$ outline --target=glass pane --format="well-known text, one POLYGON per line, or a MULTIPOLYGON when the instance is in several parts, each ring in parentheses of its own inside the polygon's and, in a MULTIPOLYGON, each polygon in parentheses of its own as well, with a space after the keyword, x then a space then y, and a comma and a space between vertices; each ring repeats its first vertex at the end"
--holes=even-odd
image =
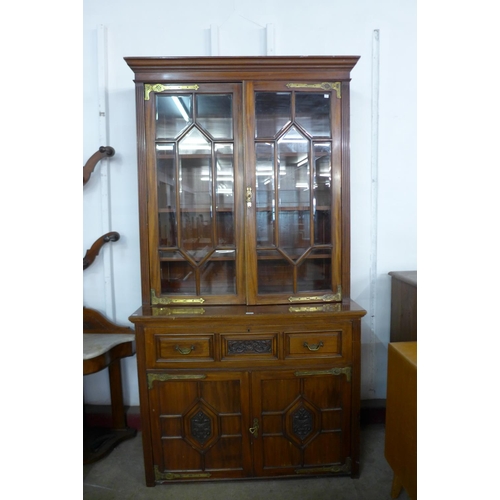
POLYGON ((176 236, 177 232, 176 229, 175 212, 171 210, 167 212, 159 212, 159 245, 162 246, 173 247, 177 245, 176 240, 176 236))
POLYGON ((210 294, 214 295, 235 294, 236 292, 236 268, 234 258, 234 250, 232 253, 233 257, 225 257, 226 260, 218 261, 211 260, 202 266, 200 275, 201 285, 201 294, 210 294))
POLYGON ((232 94, 209 95, 205 94, 201 94, 196 96, 197 108, 197 123, 215 139, 232 139, 233 135, 232 104, 232 94))
POLYGON ((187 261, 160 261, 161 294, 170 294, 175 293, 195 295, 196 293, 196 285, 195 272, 192 266, 187 261))
POLYGON ((234 212, 221 212, 217 211, 217 230, 218 246, 230 246, 235 244, 234 237, 234 212))
POLYGON ((274 162, 274 145, 267 143, 256 143, 255 147, 256 151, 256 197, 257 239, 257 245, 264 246, 269 246, 274 245, 275 197, 274 162))
POLYGON ((169 138, 175 138, 192 123, 192 95, 170 95, 156 94, 156 139, 169 138))
POLYGON ((258 260, 257 265, 258 294, 283 293, 293 293, 293 266, 280 255, 278 251, 271 252, 269 251, 262 252, 258 250, 257 255, 258 260))
POLYGON ((319 256, 315 258, 308 258, 297 268, 297 282, 298 292, 318 291, 320 290, 331 291, 332 287, 331 280, 331 260, 329 257, 325 258, 319 258, 319 256))
POLYGON ((312 136, 323 136, 330 137, 330 94, 326 93, 319 94, 303 93, 296 93, 296 121, 304 128, 306 132, 312 136))
POLYGON ((175 162, 175 144, 173 143, 156 144, 157 176, 158 209, 175 208, 176 202, 175 162))
POLYGON ((331 185, 332 181, 331 162, 331 143, 316 143, 313 145, 314 157, 314 203, 315 207, 314 218, 314 232, 315 244, 331 244, 331 216, 332 194, 331 185))
POLYGON ((310 236, 310 179, 309 150, 309 141, 293 126, 278 142, 278 161, 280 166, 279 187, 279 245, 291 258, 297 258, 311 245, 310 236))
POLYGON ((279 212, 279 226, 280 238, 279 247, 291 258, 295 260, 301 257, 304 252, 311 246, 310 233, 310 211, 288 210, 279 212))
POLYGON ((179 142, 179 183, 181 226, 181 237, 180 246, 196 260, 200 260, 213 248, 212 211, 212 185, 213 181, 211 151, 211 143, 202 135, 200 131, 194 128, 179 142))
POLYGON ((234 244, 234 177, 233 148, 233 144, 215 144, 215 159, 216 167, 215 171, 216 179, 216 210, 217 232, 217 244, 224 246, 234 244))
POLYGON ((287 92, 257 92, 255 95, 256 138, 274 138, 283 127, 289 123, 291 119, 291 93, 287 92))
POLYGON ((279 188, 279 207, 310 207, 310 170, 308 154, 309 154, 309 140, 299 133, 294 126, 278 141, 278 164, 280 165, 279 188))

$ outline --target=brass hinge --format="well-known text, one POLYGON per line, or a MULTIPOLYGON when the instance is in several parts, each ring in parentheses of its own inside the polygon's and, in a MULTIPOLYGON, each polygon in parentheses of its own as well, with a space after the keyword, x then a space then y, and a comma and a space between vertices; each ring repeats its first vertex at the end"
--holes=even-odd
POLYGON ((305 474, 328 473, 351 473, 351 458, 347 457, 344 465, 333 466, 327 467, 309 468, 301 469, 296 469, 295 472, 297 474, 305 474))
POLYGON ((316 88, 326 90, 336 90, 337 98, 341 99, 341 82, 323 82, 321 83, 312 84, 308 83, 289 83, 285 85, 289 88, 316 88))
POLYGON ((151 305, 159 305, 157 304, 163 305, 176 304, 180 305, 185 304, 203 304, 206 300, 202 298, 193 298, 189 299, 177 298, 167 298, 157 297, 154 289, 151 289, 151 305))
POLYGON ((198 307, 200 308, 192 307, 183 307, 173 308, 161 307, 159 308, 154 308, 152 311, 153 316, 176 315, 191 315, 198 314, 202 315, 206 312, 204 308, 198 307))
POLYGON ((327 302, 338 302, 342 301, 342 285, 337 285, 337 294, 327 294, 320 296, 316 296, 294 297, 288 297, 289 302, 313 302, 311 301, 320 302, 320 301, 327 302))
POLYGON ((308 312, 339 312, 342 310, 342 306, 340 303, 331 304, 315 306, 289 306, 289 312, 293 313, 308 312))
POLYGON ((162 92, 166 90, 198 90, 199 88, 198 84, 188 85, 174 85, 152 84, 145 84, 144 91, 145 89, 145 100, 149 100, 149 96, 151 92, 162 92))
POLYGON ((211 477, 211 473, 182 473, 160 472, 158 467, 156 464, 154 467, 155 479, 156 481, 167 480, 183 479, 194 478, 206 478, 211 477))
POLYGON ((176 374, 154 373, 148 373, 147 376, 148 385, 148 389, 152 389, 154 381, 159 381, 180 380, 197 380, 206 378, 206 374, 176 374))
POLYGON ((351 377, 352 371, 351 367, 346 367, 344 368, 334 368, 327 370, 305 371, 297 371, 293 374, 298 377, 308 376, 323 375, 333 375, 337 376, 345 373, 347 383, 351 381, 351 377))

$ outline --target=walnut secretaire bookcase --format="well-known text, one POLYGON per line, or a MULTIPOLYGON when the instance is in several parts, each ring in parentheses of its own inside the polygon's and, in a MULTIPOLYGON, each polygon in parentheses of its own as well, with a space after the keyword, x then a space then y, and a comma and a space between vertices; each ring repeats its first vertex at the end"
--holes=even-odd
POLYGON ((359 471, 360 323, 365 311, 350 299, 349 93, 350 73, 359 57, 198 57, 194 58, 128 57, 126 61, 134 73, 136 89, 142 289, 142 307, 129 318, 135 324, 146 479, 147 485, 183 481, 292 476, 357 475, 359 471))

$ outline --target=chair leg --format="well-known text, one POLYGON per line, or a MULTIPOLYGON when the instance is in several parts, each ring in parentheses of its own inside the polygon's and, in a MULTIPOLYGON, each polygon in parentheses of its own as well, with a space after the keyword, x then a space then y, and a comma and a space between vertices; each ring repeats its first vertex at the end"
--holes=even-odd
POLYGON ((108 368, 109 374, 112 416, 112 429, 127 429, 125 411, 123 400, 122 380, 121 373, 120 358, 114 362, 110 364, 108 368))
POLYGON ((112 417, 112 423, 111 428, 89 428, 84 425, 84 464, 92 463, 106 456, 122 441, 135 437, 137 433, 136 429, 127 428, 125 410, 123 400, 120 360, 118 359, 108 366, 110 389, 112 417))

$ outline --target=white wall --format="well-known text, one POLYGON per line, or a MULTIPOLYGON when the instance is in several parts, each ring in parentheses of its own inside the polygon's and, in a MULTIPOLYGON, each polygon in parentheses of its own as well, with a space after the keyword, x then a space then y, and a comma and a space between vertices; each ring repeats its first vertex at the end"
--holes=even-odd
MULTIPOLYGON (((119 231, 120 241, 105 245, 93 265, 83 273, 83 305, 98 309, 120 324, 129 324, 128 317, 140 306, 140 279, 135 122, 135 98, 132 72, 123 60, 124 56, 207 56, 212 55, 211 26, 218 29, 218 55, 266 55, 266 25, 273 25, 275 55, 357 55, 362 56, 352 73, 351 92, 351 233, 352 237, 351 280, 352 298, 368 311, 362 326, 362 399, 385 398, 387 350, 390 320, 390 270, 416 270, 416 0, 323 0, 309 4, 296 0, 255 0, 248 2, 237 0, 193 0, 187 4, 180 2, 146 3, 135 0, 84 0, 83 35, 83 164, 102 145, 114 146, 116 153, 112 160, 100 162, 83 193, 83 254, 105 231, 119 231), (107 63, 107 71, 100 71, 103 60, 107 63)), ((106 371, 83 378, 86 403, 109 404, 108 375, 106 371)), ((122 361, 125 404, 139 405, 135 356, 122 361)))

